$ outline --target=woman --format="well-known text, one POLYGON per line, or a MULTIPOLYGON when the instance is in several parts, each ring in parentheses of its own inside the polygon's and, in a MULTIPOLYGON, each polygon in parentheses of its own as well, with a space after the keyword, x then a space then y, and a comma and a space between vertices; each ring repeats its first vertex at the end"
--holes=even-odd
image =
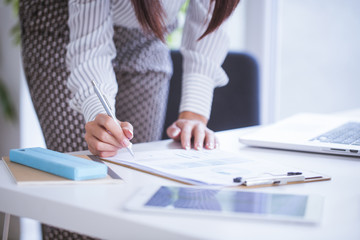
MULTIPOLYGON (((166 35, 176 26, 176 15, 184 1, 159 1, 143 0, 121 1, 69 1, 69 19, 70 41, 67 48, 67 65, 70 72, 67 84, 73 95, 69 106, 85 115, 86 125, 85 139, 91 152, 102 157, 114 156, 118 149, 129 146, 131 140, 137 142, 160 140, 165 115, 169 82, 172 71, 168 48, 164 43, 166 35), (116 111, 117 118, 122 120, 120 129, 111 118, 107 116, 91 85, 91 80, 95 81, 116 111)), ((228 38, 220 26, 236 7, 238 0, 217 1, 197 0, 189 3, 183 34, 181 50, 184 60, 182 96, 178 120, 166 129, 170 138, 180 141, 184 149, 190 149, 193 138, 195 149, 214 149, 217 143, 214 133, 205 126, 210 116, 213 88, 227 84, 228 79, 221 66, 227 52, 228 38)))
MULTIPOLYGON (((21 27, 22 53, 23 65, 31 96, 45 139, 47 148, 61 152, 84 151, 88 146, 93 153, 103 156, 110 156, 121 146, 124 134, 131 139, 133 134, 130 130, 134 127, 135 135, 132 142, 142 142, 158 140, 161 134, 166 105, 168 82, 172 72, 167 46, 160 40, 165 38, 164 31, 170 32, 175 26, 175 15, 183 1, 157 1, 113 1, 111 5, 109 0, 71 2, 54 0, 21 0, 19 12, 21 27), (95 80, 101 89, 106 94, 113 106, 115 101, 117 118, 131 122, 122 124, 123 128, 120 132, 109 118, 105 115, 102 107, 92 91, 91 80, 95 80), (67 103, 71 95, 69 88, 73 91, 71 106, 81 113, 75 112, 67 103), (84 139, 84 115, 86 122, 86 143, 84 139), (109 130, 117 140, 103 130, 106 125, 109 130), (165 11, 157 11, 161 6, 165 11), (95 40, 96 32, 99 38, 95 40), (65 61, 68 66, 66 70, 65 61)), ((181 113, 177 122, 168 128, 168 133, 173 139, 180 140, 186 149, 189 145, 190 137, 194 135, 199 148, 203 136, 207 133, 207 148, 211 149, 216 143, 212 132, 206 128, 211 101, 212 87, 226 83, 226 78, 220 67, 226 52, 226 37, 221 28, 197 41, 208 26, 204 22, 208 17, 210 1, 196 1, 190 2, 184 33, 182 49, 185 59, 184 74, 184 82, 196 79, 197 74, 208 76, 205 80, 213 79, 215 84, 199 84, 200 89, 184 83, 184 91, 193 98, 198 99, 198 103, 193 103, 187 96, 183 97, 181 113), (205 60, 208 60, 214 64, 207 64, 205 60), (198 98, 198 92, 204 94, 198 98)), ((222 0, 213 2, 215 11, 206 34, 217 28, 230 14, 238 1, 222 0)), ((76 239, 91 239, 88 237, 42 224, 43 239, 52 239, 61 236, 76 239)))

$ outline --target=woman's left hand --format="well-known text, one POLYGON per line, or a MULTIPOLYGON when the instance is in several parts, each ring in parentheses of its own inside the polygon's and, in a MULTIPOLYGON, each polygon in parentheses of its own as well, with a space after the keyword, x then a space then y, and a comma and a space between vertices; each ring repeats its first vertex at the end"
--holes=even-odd
POLYGON ((167 128, 167 135, 171 138, 177 141, 180 141, 183 148, 187 150, 191 148, 191 141, 193 138, 194 149, 201 150, 203 147, 207 149, 213 149, 218 147, 218 141, 213 131, 207 128, 207 120, 204 116, 191 112, 186 111, 181 113, 180 114, 178 120, 174 122, 171 126, 167 128))

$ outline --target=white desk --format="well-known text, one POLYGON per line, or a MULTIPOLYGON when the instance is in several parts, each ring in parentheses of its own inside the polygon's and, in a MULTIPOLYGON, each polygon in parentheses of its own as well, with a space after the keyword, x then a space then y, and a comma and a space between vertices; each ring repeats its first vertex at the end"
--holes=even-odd
MULTIPOLYGON (((177 183, 112 164, 108 165, 121 176, 127 183, 121 184, 77 185, 73 186, 54 185, 50 186, 17 186, 13 181, 3 162, 0 160, 0 211, 24 217, 32 218, 45 223, 106 239, 253 239, 328 239, 360 240, 360 159, 351 157, 345 157, 246 147, 240 144, 237 139, 240 134, 248 129, 239 129, 217 133, 223 150, 238 151, 245 157, 254 157, 314 170, 332 176, 331 181, 256 189, 268 192, 309 194, 319 194, 325 196, 325 202, 322 223, 318 225, 313 225, 245 220, 214 219, 195 217, 190 218, 169 215, 130 213, 122 210, 123 203, 141 186, 160 184, 168 184, 179 185, 177 183)), ((151 150, 179 147, 176 143, 169 141, 134 145, 134 151, 151 150)))

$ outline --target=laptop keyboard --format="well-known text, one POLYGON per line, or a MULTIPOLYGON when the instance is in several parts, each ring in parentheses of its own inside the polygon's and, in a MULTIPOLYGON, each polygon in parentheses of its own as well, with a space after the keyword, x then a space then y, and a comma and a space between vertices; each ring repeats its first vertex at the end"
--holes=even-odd
POLYGON ((344 124, 339 127, 332 130, 310 140, 313 141, 317 141, 329 143, 333 143, 351 145, 356 145, 360 146, 360 122, 351 122, 344 124))

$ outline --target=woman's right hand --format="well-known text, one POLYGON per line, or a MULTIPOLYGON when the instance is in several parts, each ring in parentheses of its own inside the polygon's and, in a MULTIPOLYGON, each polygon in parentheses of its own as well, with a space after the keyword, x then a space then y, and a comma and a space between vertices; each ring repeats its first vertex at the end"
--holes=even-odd
POLYGON ((105 114, 98 114, 94 121, 86 122, 85 129, 86 131, 85 136, 85 140, 91 153, 100 157, 110 157, 115 155, 119 149, 123 148, 131 144, 129 140, 133 139, 133 126, 127 122, 123 122, 119 121, 121 128, 117 125, 111 117, 105 114))

